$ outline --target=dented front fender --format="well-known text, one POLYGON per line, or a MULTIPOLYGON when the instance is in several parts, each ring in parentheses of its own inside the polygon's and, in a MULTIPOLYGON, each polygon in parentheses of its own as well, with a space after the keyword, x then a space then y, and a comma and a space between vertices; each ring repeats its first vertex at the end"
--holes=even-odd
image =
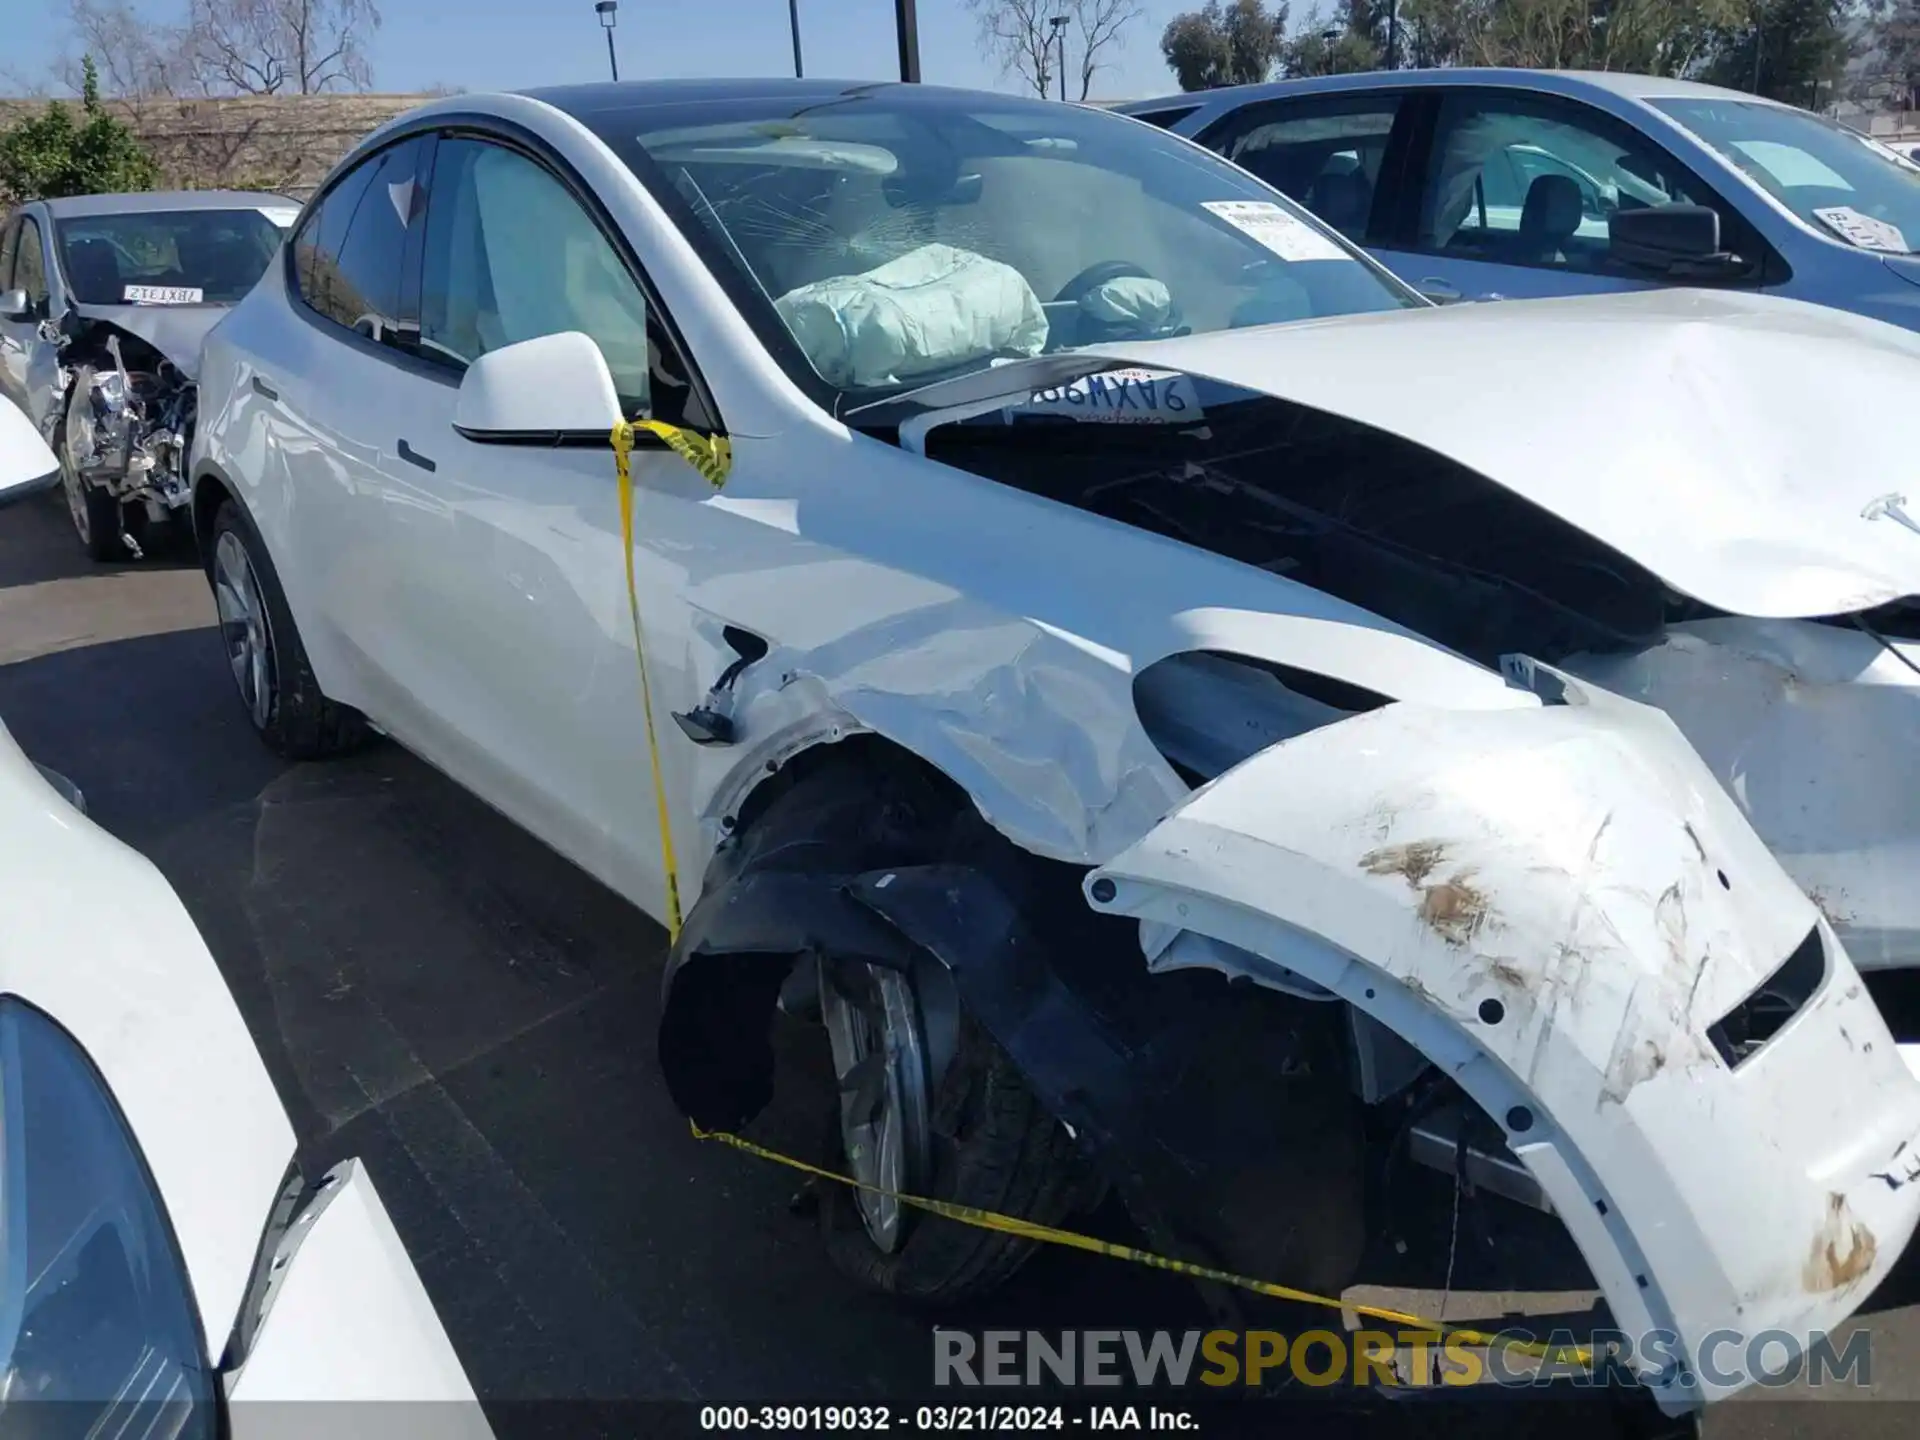
POLYGON ((1567 1224, 1625 1330, 1672 1330, 1690 1364, 1642 1377, 1670 1411, 1724 1394, 1691 1363, 1713 1331, 1816 1333, 1860 1306, 1906 1245, 1920 1210, 1920 1191, 1895 1160, 1920 1148, 1920 1092, 1843 948, 1663 714, 1553 676, 1541 692, 1562 701, 1535 709, 1460 713, 1397 704, 1269 748, 1206 787, 1086 883, 1096 909, 1141 918, 1148 957, 1159 968, 1203 963, 1293 987, 1302 979, 1335 992, 1418 1046, 1496 1120, 1567 1224), (1741 1005, 1786 966, 1803 1002, 1764 1044, 1740 1046, 1741 1005))

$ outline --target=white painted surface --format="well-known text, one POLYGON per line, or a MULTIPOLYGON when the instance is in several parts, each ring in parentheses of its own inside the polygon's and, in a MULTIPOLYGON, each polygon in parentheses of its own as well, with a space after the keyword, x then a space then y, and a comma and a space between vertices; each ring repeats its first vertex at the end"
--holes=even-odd
POLYGON ((44 780, 0 725, 0 990, 20 996, 64 1026, 86 1050, 112 1090, 145 1156, 175 1229, 210 1344, 221 1345, 233 1323, 263 1228, 294 1150, 294 1134, 249 1032, 203 940, 166 881, 149 862, 74 810, 44 780))
POLYGON ((33 487, 59 468, 57 459, 22 411, 13 405, 0 400, 0 502, 8 496, 33 487))
POLYGON ((1853 627, 1802 621, 1728 617, 1673 626, 1662 644, 1633 654, 1574 657, 1565 667, 1619 693, 1665 709, 1788 872, 1820 907, 1862 970, 1920 964, 1920 762, 1920 643, 1894 641, 1895 653, 1853 627))
POLYGON ((228 1385, 235 1437, 281 1434, 279 1402, 414 1402, 409 1414, 416 1435, 490 1436, 470 1385, 367 1171, 351 1161, 341 1184, 306 1234, 272 1305, 253 1352, 228 1385))

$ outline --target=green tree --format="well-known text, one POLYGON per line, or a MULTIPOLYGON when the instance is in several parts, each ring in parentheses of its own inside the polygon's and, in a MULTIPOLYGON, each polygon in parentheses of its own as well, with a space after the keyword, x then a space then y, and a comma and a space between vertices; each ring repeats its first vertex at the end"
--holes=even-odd
POLYGON ((1746 14, 1733 24, 1721 28, 1702 78, 1714 83, 1801 105, 1811 105, 1820 86, 1838 84, 1853 46, 1846 31, 1850 17, 1846 0, 1752 0, 1746 14))
POLYGON ((1297 33, 1285 43, 1282 65, 1288 76, 1308 76, 1360 72, 1383 66, 1387 15, 1385 4, 1374 5, 1367 0, 1343 0, 1333 19, 1323 20, 1318 11, 1313 12, 1297 33))
POLYGON ((158 166, 129 128, 106 110, 100 95, 97 70, 90 55, 83 62, 83 82, 78 124, 71 106, 52 101, 40 116, 27 118, 0 134, 0 192, 22 199, 149 190, 158 182, 158 166))
POLYGON ((1288 7, 1284 2, 1267 7, 1257 0, 1210 0, 1201 10, 1176 15, 1168 24, 1161 38, 1162 53, 1184 91, 1192 91, 1265 80, 1281 57, 1288 7))

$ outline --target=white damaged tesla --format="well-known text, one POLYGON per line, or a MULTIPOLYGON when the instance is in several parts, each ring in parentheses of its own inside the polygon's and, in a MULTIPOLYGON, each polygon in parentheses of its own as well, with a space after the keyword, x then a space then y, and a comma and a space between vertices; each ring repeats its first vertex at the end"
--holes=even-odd
POLYGON ((308 203, 284 257, 207 341, 193 514, 241 699, 268 744, 310 758, 390 734, 646 909, 674 932, 659 1057, 678 1103, 709 1129, 747 1124, 772 1093, 774 1023, 823 1025, 840 1085, 820 1100, 860 1189, 823 1196, 826 1245, 861 1282, 925 1302, 979 1294, 1023 1260, 1029 1242, 917 1215, 888 1194, 917 1192, 1056 1223, 1112 1185, 1158 1247, 1322 1289, 1350 1280, 1365 1240, 1377 1153, 1404 1149, 1559 1217, 1623 1330, 1676 1337, 1635 1369, 1667 1411, 1685 1412, 1746 1382, 1695 1362, 1716 1332, 1821 1332, 1855 1310, 1898 1258, 1920 1215, 1920 1091, 1855 965, 1920 962, 1915 645, 1920 547, 1896 480, 1910 466, 1920 338, 1850 316, 1726 290, 1434 309, 1253 177, 1153 127, 1087 109, 922 87, 773 81, 616 85, 436 101, 369 136, 308 203))

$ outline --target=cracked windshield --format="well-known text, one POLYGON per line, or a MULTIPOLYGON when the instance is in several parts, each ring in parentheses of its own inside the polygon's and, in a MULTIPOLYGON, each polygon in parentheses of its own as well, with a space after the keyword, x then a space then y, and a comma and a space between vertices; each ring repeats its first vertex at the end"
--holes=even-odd
POLYGON ((779 101, 743 103, 723 122, 640 131, 638 139, 650 165, 698 227, 693 239, 748 281, 764 309, 813 373, 843 392, 873 391, 960 375, 1001 359, 1417 304, 1410 293, 1330 231, 1242 171, 1156 130, 1073 109, 996 104, 985 96, 879 92, 797 108, 779 101))

